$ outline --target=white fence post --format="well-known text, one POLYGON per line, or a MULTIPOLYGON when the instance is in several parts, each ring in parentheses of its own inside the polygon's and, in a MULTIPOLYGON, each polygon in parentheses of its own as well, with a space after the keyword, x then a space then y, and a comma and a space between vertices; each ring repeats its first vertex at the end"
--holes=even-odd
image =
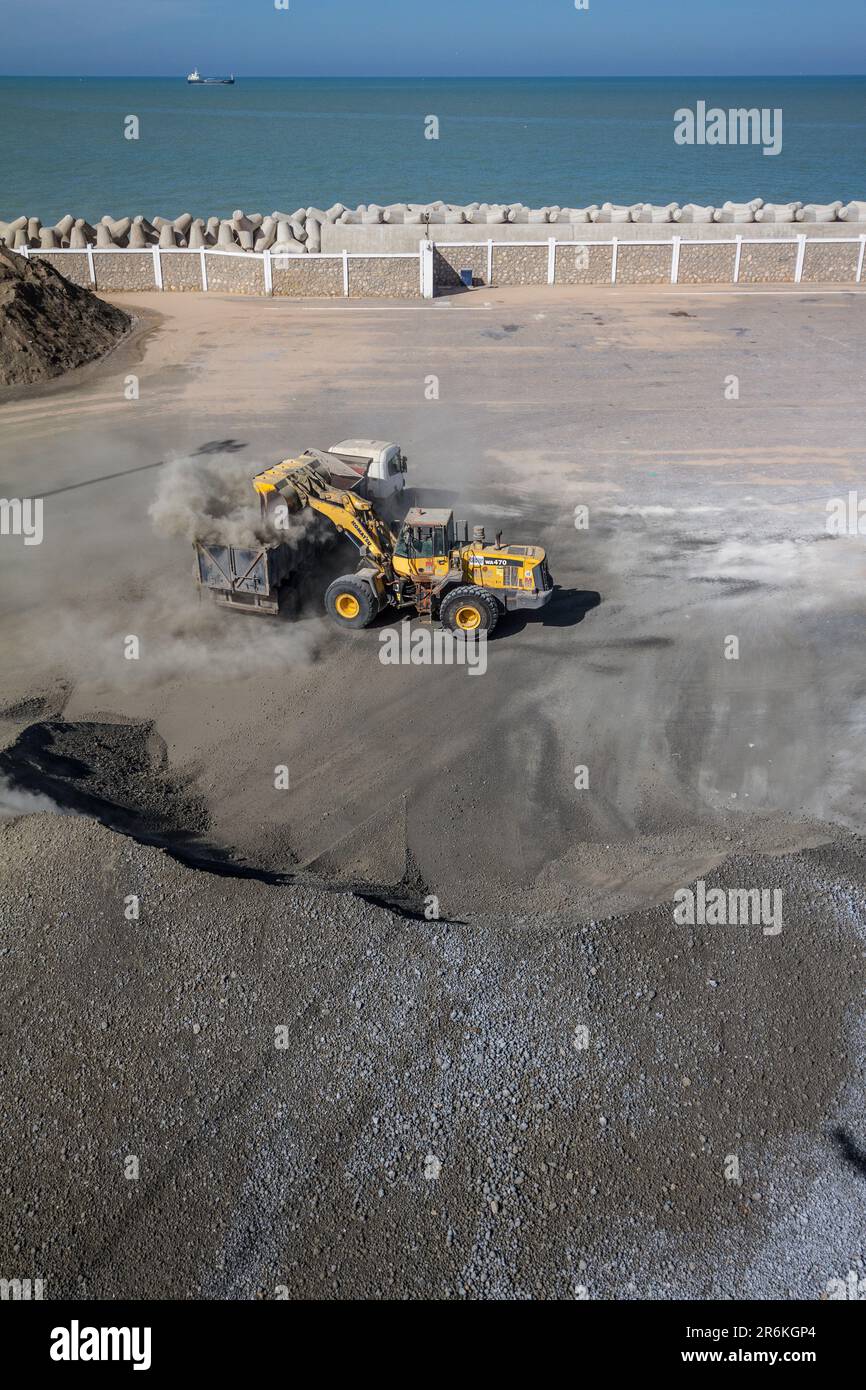
POLYGON ((739 282, 740 267, 742 250, 743 238, 741 234, 736 235, 736 245, 733 275, 733 283, 736 284, 739 282))
POLYGON ((806 246, 806 234, 798 234, 797 241, 797 249, 795 271, 794 279, 797 284, 801 283, 806 246))
POLYGON ((866 234, 861 234, 859 239, 860 245, 856 277, 856 283, 860 284, 862 280, 864 264, 864 257, 866 257, 866 234))
POLYGON ((489 287, 492 283, 493 277, 493 253, 494 243, 492 237, 487 244, 487 283, 489 287))
POLYGON ((206 257, 205 248, 203 247, 199 250, 201 282, 202 292, 208 292, 208 276, 206 262, 206 257))
POLYGON ((94 263, 93 248, 88 244, 86 247, 86 252, 89 275, 91 285, 96 286, 95 264, 94 263))
POLYGON ((265 248, 263 252, 263 266, 265 295, 273 295, 273 290, 271 257, 270 248, 265 248))
POLYGON ((342 253, 343 290, 344 297, 349 297, 349 269, 348 250, 344 249, 342 253))
POLYGON ((423 299, 434 299, 434 243, 428 239, 419 242, 420 280, 421 294, 423 299))
POLYGON ((611 284, 616 284, 617 274, 618 246, 618 238, 614 236, 611 243, 612 247, 611 284))
POLYGON ((160 254, 160 250, 158 246, 154 246, 152 250, 155 285, 158 290, 163 290, 163 281, 160 254))
POLYGON ((675 234, 672 239, 672 256, 670 280, 672 284, 678 284, 678 276, 681 242, 681 237, 675 234))
POLYGON ((555 285, 556 250, 556 241, 555 237, 550 237, 548 241, 548 262, 547 281, 548 285, 555 285))

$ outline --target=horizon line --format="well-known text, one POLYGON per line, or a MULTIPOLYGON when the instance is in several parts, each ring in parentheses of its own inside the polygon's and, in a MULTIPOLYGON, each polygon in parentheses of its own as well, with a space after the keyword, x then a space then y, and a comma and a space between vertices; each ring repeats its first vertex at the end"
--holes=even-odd
MULTIPOLYGON (((283 74, 245 73, 247 80, 349 80, 366 81, 379 80, 524 81, 552 80, 666 80, 687 78, 752 80, 866 78, 866 72, 802 73, 682 73, 651 74, 617 73, 593 74, 589 73, 543 74, 510 73, 494 74, 353 74, 335 73, 305 74, 301 73, 283 74)), ((128 80, 173 79, 185 81, 179 72, 131 74, 95 73, 79 73, 0 73, 0 78, 40 78, 44 80, 55 80, 96 78, 102 80, 128 80)))

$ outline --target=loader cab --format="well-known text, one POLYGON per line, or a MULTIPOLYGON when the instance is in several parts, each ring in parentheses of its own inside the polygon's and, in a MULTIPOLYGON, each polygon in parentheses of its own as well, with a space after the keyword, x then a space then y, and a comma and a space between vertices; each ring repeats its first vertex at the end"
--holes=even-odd
POLYGON ((450 567, 450 556, 456 545, 456 536, 453 512, 449 510, 414 507, 407 513, 400 529, 394 551, 394 568, 400 574, 418 576, 430 575, 436 577, 446 575, 450 567))

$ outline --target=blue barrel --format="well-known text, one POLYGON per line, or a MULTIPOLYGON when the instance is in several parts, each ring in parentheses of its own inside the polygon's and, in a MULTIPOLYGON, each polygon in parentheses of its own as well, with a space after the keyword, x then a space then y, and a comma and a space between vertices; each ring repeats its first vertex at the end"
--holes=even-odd
POLYGON ((473 282, 473 273, 472 269, 461 269, 459 273, 460 275, 460 279, 465 288, 472 288, 473 282))

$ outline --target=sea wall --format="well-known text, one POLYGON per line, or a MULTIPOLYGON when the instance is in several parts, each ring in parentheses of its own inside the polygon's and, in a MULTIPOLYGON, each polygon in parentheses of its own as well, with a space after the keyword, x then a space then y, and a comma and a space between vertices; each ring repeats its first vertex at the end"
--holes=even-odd
POLYGON ((214 248, 260 252, 272 249, 299 254, 359 249, 378 252, 414 250, 422 236, 441 241, 482 239, 523 240, 553 236, 566 241, 582 235, 603 240, 611 231, 624 238, 673 234, 676 229, 700 239, 715 228, 746 227, 771 235, 778 226, 866 228, 866 201, 774 204, 757 197, 745 203, 726 201, 719 206, 637 203, 626 206, 606 202, 601 205, 531 208, 521 203, 500 204, 474 203, 459 205, 438 200, 425 204, 360 205, 353 210, 338 202, 326 210, 310 206, 289 212, 249 213, 239 208, 229 217, 194 218, 187 211, 175 217, 106 214, 94 225, 69 213, 52 226, 44 225, 38 215, 21 215, 0 223, 0 239, 12 249, 144 249, 158 246, 161 250, 214 248))
MULTIPOLYGON (((619 241, 656 241, 669 246, 674 236, 689 241, 731 241, 739 234, 751 240, 794 239, 800 234, 812 237, 850 239, 866 233, 865 219, 862 224, 843 222, 815 224, 702 224, 688 225, 680 223, 648 224, 631 223, 613 224, 560 223, 543 225, 509 224, 490 226, 472 224, 431 226, 430 237, 437 246, 479 244, 492 240, 496 243, 548 242, 551 237, 558 242, 609 242, 614 236, 619 241)), ((426 234, 424 229, 413 225, 364 225, 330 224, 322 228, 321 248, 322 252, 379 252, 394 253, 417 251, 419 242, 426 234)))
MULTIPOLYGON (((863 283, 866 252, 866 223, 847 218, 823 221, 706 221, 687 224, 680 221, 451 223, 421 227, 416 223, 329 221, 318 226, 316 251, 279 239, 259 250, 217 243, 181 246, 161 229, 156 245, 118 246, 106 233, 80 247, 71 218, 58 225, 69 245, 32 244, 34 227, 18 228, 19 255, 47 259, 72 282, 107 293, 151 290, 319 298, 417 298, 460 288, 470 276, 473 285, 611 284, 616 285, 712 284, 863 283)), ((192 223, 184 240, 196 242, 192 223)))

